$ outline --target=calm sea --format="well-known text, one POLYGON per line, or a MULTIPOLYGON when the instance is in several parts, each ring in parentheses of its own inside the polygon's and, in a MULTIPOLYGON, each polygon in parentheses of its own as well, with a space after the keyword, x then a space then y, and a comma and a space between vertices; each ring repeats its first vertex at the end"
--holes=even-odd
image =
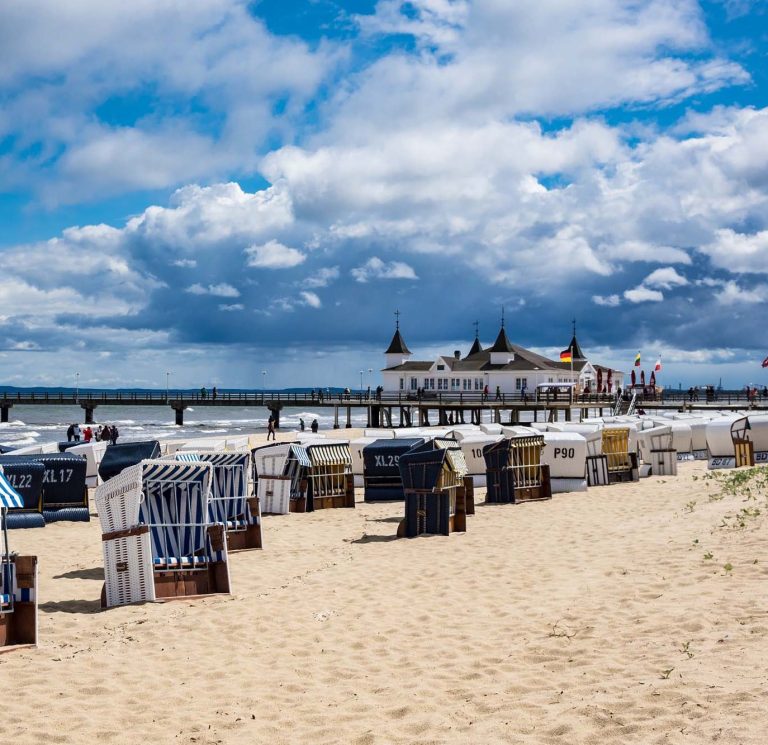
MULTIPOLYGON (((266 408, 254 407, 188 408, 184 413, 184 425, 179 427, 174 424, 174 412, 167 406, 126 406, 99 406, 95 411, 94 430, 100 424, 118 425, 121 442, 173 437, 184 438, 246 434, 266 431, 269 412, 266 408)), ((66 440, 66 430, 70 424, 77 422, 83 427, 81 408, 73 406, 46 406, 20 405, 11 409, 9 423, 0 423, 0 445, 22 446, 45 442, 66 440)), ((281 431, 299 430, 299 418, 303 418, 308 431, 313 419, 317 419, 321 431, 331 429, 333 425, 333 409, 302 410, 297 408, 285 408, 280 415, 281 431)), ((353 408, 351 424, 355 427, 365 427, 367 414, 361 409, 357 414, 353 408)), ((340 413, 340 425, 344 428, 346 421, 344 409, 340 413)))

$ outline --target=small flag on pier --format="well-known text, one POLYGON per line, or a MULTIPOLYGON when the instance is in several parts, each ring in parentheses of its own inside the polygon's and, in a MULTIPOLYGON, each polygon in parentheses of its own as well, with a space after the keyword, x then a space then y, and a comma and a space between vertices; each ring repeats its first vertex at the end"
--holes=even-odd
POLYGON ((764 368, 768 367, 768 357, 767 357, 763 360, 762 365, 763 369, 764 368))
POLYGON ((654 371, 659 373, 662 369, 662 364, 660 356, 655 363, 654 371))
POLYGON ((568 349, 561 351, 560 356, 560 361, 568 363, 572 362, 572 354, 570 346, 568 349))
POLYGON ((638 366, 638 368, 641 364, 641 355, 639 350, 634 361, 634 366, 638 366))

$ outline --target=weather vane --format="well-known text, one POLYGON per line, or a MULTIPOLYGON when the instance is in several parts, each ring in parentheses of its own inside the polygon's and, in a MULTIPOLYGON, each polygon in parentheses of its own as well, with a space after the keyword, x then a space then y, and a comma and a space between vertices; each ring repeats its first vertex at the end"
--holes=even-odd
POLYGON ((399 318, 401 314, 401 313, 398 308, 395 312, 396 320, 396 329, 400 330, 399 329, 399 318))

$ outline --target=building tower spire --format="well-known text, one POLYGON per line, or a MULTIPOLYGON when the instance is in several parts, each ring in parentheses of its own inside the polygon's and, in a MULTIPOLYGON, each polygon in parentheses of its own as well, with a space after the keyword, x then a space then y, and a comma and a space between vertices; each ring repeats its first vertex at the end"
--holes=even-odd
POLYGON ((472 325, 474 326, 475 330, 475 338, 467 357, 470 357, 483 351, 479 339, 479 321, 476 320, 472 325))

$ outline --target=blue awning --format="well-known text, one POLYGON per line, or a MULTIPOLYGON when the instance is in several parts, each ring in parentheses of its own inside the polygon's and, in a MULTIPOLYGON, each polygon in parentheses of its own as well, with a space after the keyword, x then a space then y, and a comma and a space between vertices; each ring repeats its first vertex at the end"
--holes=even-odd
POLYGON ((312 465, 305 447, 298 444, 291 444, 290 449, 291 454, 302 467, 311 467, 312 465))

